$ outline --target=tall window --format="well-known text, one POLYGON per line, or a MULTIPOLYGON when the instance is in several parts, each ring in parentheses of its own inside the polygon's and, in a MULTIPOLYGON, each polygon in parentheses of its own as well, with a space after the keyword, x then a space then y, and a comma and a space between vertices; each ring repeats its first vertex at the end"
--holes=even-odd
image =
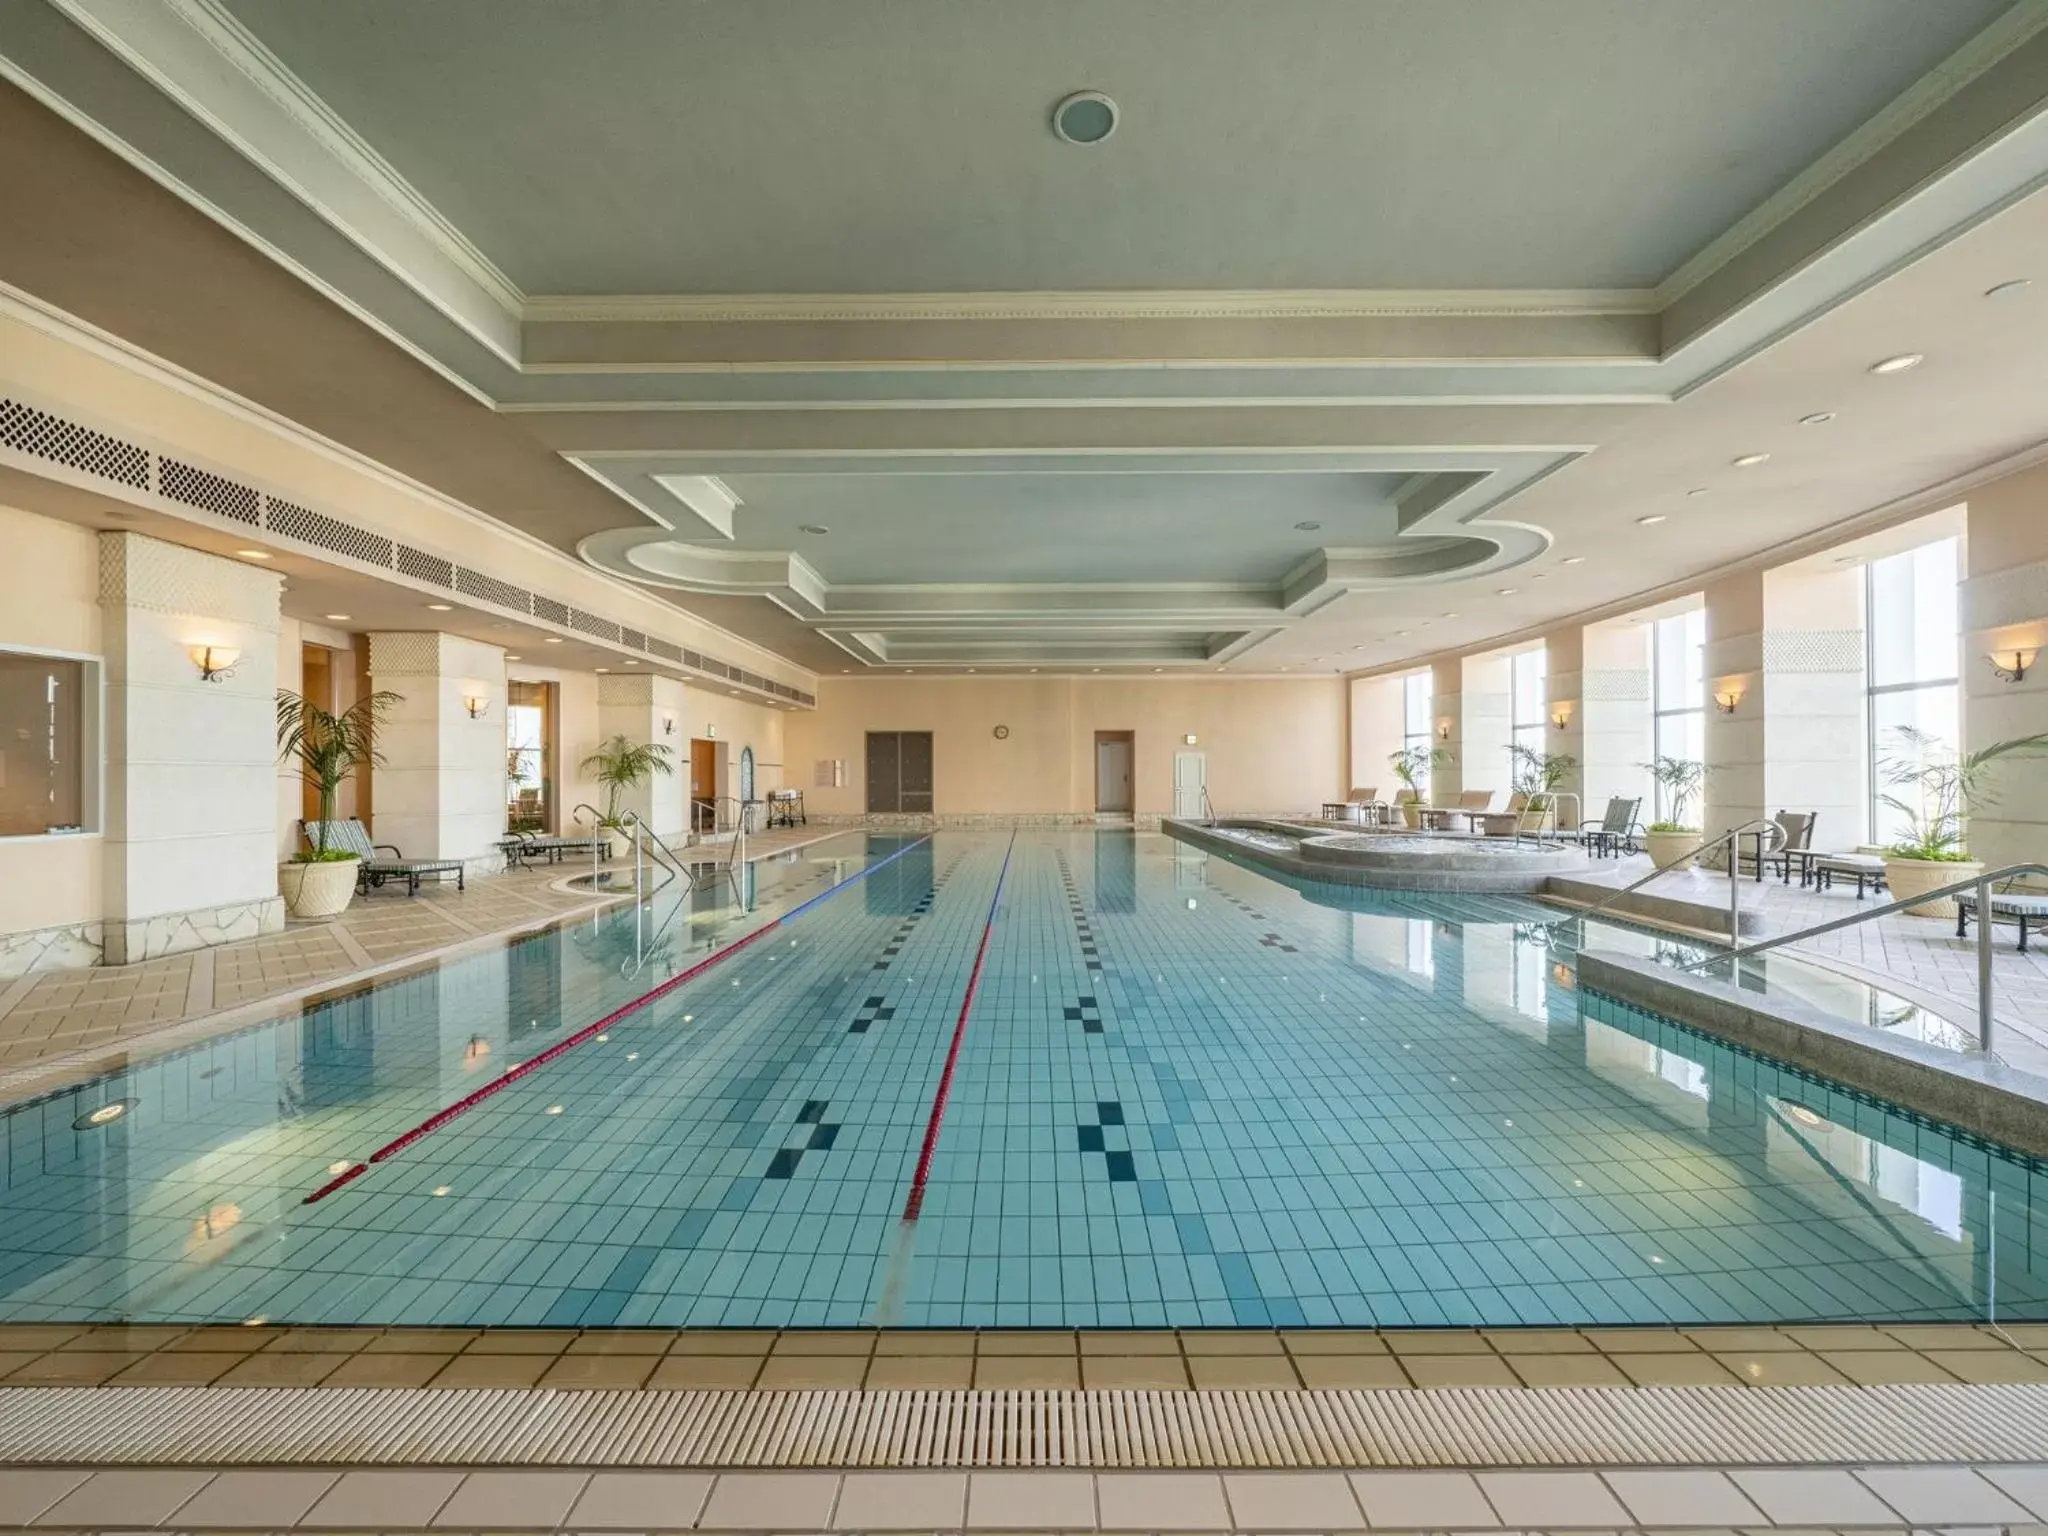
POLYGON ((98 830, 98 806, 95 780, 98 665, 84 660, 28 652, 0 651, 0 837, 43 835, 98 830))
MULTIPOLYGON (((1704 757, 1705 638, 1705 613, 1702 608, 1658 619, 1654 626, 1652 679, 1654 755, 1700 762, 1704 757)), ((1674 811, 1662 786, 1657 789, 1656 819, 1672 819, 1674 811)))
MULTIPOLYGON (((1430 748, 1434 742, 1432 714, 1433 694, 1433 673, 1420 672, 1407 675, 1403 680, 1404 696, 1404 748, 1430 748)), ((1429 774, 1426 768, 1418 777, 1418 791, 1425 804, 1429 793, 1429 774)))
POLYGON ((1516 745, 1538 754, 1545 752, 1547 739, 1546 698, 1547 650, 1538 648, 1515 654, 1512 658, 1511 740, 1516 745))
POLYGON ((1960 541, 1952 537, 1871 562, 1866 568, 1866 603, 1868 761, 1872 764, 1872 839, 1882 845, 1905 835, 1904 818, 1878 798, 1891 790, 1882 782, 1881 760, 1902 755, 1897 729, 1906 725, 1927 732, 1953 752, 1961 742, 1958 673, 1959 640, 1957 590, 1960 541))

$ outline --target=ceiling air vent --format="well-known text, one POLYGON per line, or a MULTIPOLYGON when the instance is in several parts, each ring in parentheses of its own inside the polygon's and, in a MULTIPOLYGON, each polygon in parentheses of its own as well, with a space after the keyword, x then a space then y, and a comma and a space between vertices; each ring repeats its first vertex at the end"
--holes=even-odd
POLYGON ((621 627, 618 623, 584 611, 572 608, 569 612, 569 626, 575 630, 617 643, 620 639, 621 627))
POLYGON ((164 457, 159 459, 159 492, 164 497, 252 527, 260 527, 259 493, 251 487, 174 459, 164 457))
POLYGON ((391 540, 296 504, 265 495, 265 527, 272 533, 387 569, 392 565, 393 545, 391 540))
POLYGON ((141 490, 148 490, 150 453, 146 449, 62 419, 13 400, 0 398, 0 446, 141 490))
POLYGON ((551 598, 536 594, 533 599, 532 611, 535 617, 558 625, 567 626, 569 610, 567 605, 551 598))
POLYGON ((451 561, 432 555, 401 543, 395 546, 394 568, 408 577, 452 590, 454 566, 451 561))
POLYGON ((683 662, 685 654, 681 647, 662 639, 650 637, 645 644, 650 653, 674 662, 683 662))
POLYGON ((630 648, 645 651, 647 647, 647 640, 644 633, 634 629, 621 627, 621 643, 630 648))
POLYGON ((481 598, 502 607, 524 613, 532 610, 533 596, 525 589, 467 568, 457 567, 454 574, 456 589, 466 595, 481 598))

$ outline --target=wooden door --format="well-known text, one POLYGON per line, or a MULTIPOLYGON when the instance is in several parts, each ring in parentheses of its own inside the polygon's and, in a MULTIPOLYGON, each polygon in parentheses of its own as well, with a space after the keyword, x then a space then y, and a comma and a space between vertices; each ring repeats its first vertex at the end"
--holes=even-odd
MULTIPOLYGON (((302 647, 302 672, 300 694, 307 702, 323 710, 332 712, 335 704, 335 672, 332 653, 326 646, 305 643, 302 647)), ((317 783, 309 772, 302 771, 302 818, 308 822, 320 816, 320 799, 317 783)))
POLYGON ((717 792, 716 783, 717 744, 715 740, 692 738, 690 745, 690 825, 694 831, 703 832, 715 829, 716 817, 714 798, 717 792))

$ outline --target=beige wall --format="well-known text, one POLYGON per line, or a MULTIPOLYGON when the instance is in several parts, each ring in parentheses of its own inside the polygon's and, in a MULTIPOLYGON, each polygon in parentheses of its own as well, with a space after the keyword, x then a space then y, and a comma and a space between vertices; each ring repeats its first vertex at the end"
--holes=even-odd
POLYGON ((1558 787, 1560 791, 1581 797, 1576 814, 1570 801, 1559 802, 1560 825, 1568 829, 1583 817, 1597 816, 1599 809, 1586 806, 1585 721, 1581 699, 1585 661, 1584 629, 1575 625, 1546 634, 1543 643, 1546 654, 1546 739, 1548 752, 1571 756, 1577 765, 1558 787), (1561 711, 1565 722, 1561 728, 1555 723, 1561 711))
POLYGON ((821 680, 817 710, 787 716, 788 782, 804 791, 809 812, 850 815, 865 810, 865 735, 872 730, 929 730, 934 736, 934 808, 937 815, 1086 814, 1094 809, 1094 737, 1097 730, 1134 732, 1136 810, 1147 815, 1171 812, 1173 755, 1188 750, 1204 752, 1210 795, 1220 812, 1314 810, 1346 789, 1345 685, 1340 679, 1194 681, 1058 677, 992 678, 958 677, 821 680), (815 763, 838 759, 846 763, 846 783, 837 789, 815 786, 815 763), (1009 726, 1007 740, 994 739, 996 725, 1009 726))
MULTIPOLYGON (((99 603, 97 543, 93 532, 0 505, 0 548, 7 556, 0 564, 0 645, 95 656, 102 655, 102 627, 99 603)), ((101 915, 101 836, 93 834, 59 838, 0 839, 0 934, 96 921, 101 915)))
POLYGON ((1390 802, 1399 787, 1388 765, 1389 757, 1404 746, 1404 677, 1396 675, 1353 680, 1349 685, 1350 711, 1349 734, 1349 787, 1377 790, 1379 799, 1390 802))

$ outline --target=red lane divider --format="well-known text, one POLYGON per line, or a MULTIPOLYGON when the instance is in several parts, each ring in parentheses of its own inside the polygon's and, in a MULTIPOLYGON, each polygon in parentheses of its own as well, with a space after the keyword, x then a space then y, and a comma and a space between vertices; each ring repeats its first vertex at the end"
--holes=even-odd
POLYGON ((970 974, 943 1071, 936 1091, 920 1156, 906 1200, 901 1219, 907 1223, 916 1221, 920 1213, 956 1066, 990 942, 1016 836, 1014 831, 1006 853, 970 974))
POLYGON ((591 1037, 604 1032, 629 1015, 649 1005, 782 926, 785 922, 828 896, 889 864, 929 839, 929 833, 826 890, 790 912, 773 918, 761 927, 723 947, 644 994, 452 1104, 372 1153, 366 1163, 359 1163, 303 1198, 303 1204, 315 1204, 369 1171, 370 1166, 388 1159, 591 1037))

